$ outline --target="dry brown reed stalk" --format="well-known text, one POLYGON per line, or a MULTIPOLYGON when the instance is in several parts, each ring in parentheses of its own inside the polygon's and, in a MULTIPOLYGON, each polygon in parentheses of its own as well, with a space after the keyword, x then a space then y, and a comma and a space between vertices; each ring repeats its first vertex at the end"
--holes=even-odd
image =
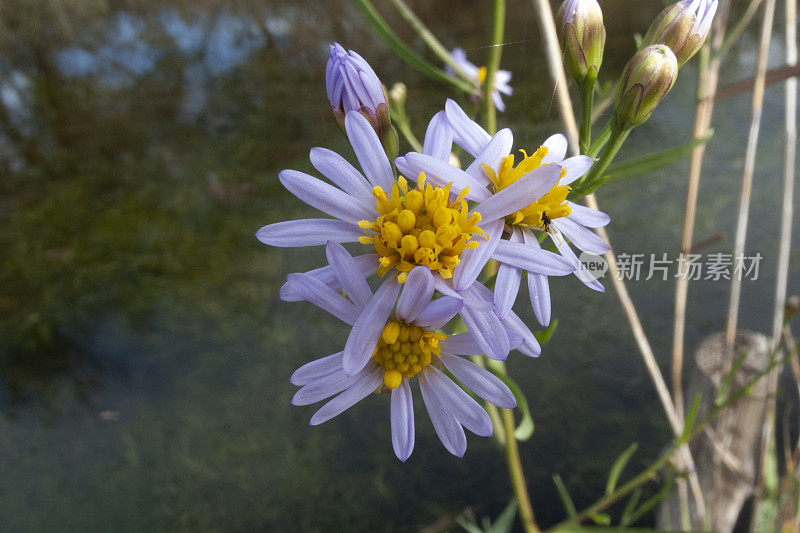
MULTIPOLYGON (((610 245, 610 239, 604 227, 595 230, 601 238, 608 243, 610 248, 604 256, 609 265, 609 275, 646 367, 654 384, 656 391, 674 434, 679 437, 683 433, 684 423, 683 418, 678 415, 646 334, 642 326, 636 308, 618 271, 614 252, 610 245)), ((567 85, 567 79, 563 64, 552 11, 548 0, 533 0, 533 4, 539 15, 538 18, 546 46, 546 56, 551 78, 555 85, 557 103, 565 128, 572 154, 578 155, 578 127, 567 85)), ((702 518, 705 514, 705 506, 693 459, 688 446, 683 446, 678 455, 687 472, 698 515, 702 518)), ((585 197, 586 204, 593 209, 600 209, 593 193, 585 197)))

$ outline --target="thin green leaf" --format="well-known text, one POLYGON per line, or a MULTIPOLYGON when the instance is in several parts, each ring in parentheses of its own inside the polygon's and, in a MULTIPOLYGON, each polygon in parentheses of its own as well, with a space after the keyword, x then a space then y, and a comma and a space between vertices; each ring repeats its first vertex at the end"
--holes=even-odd
POLYGON ((533 435, 534 429, 534 423, 527 399, 521 389, 515 381, 505 373, 498 371, 497 367, 491 365, 492 360, 488 360, 488 364, 487 368, 507 385, 515 397, 522 419, 515 429, 514 436, 519 441, 526 441, 533 435))
POLYGON ((560 475, 554 474, 552 477, 568 517, 571 519, 577 517, 577 511, 575 506, 560 475))
POLYGON ((724 378, 715 400, 715 405, 720 406, 724 404, 728 397, 729 391, 735 377, 749 352, 745 351, 736 357, 730 371, 724 378))
POLYGON ((704 138, 694 139, 680 145, 664 150, 629 159, 612 165, 606 172, 610 178, 610 182, 614 183, 644 176, 651 172, 688 157, 696 147, 708 142, 714 134, 712 129, 704 138))
POLYGON ((512 500, 498 517, 492 527, 492 533, 509 533, 512 531, 517 512, 518 504, 516 500, 512 500))
POLYGON ((534 336, 535 336, 540 345, 544 345, 550 340, 556 329, 558 325, 558 320, 554 318, 550 323, 547 328, 540 331, 534 332, 534 336))
POLYGON ((597 524, 603 526, 609 526, 611 522, 610 514, 604 513, 598 513, 589 517, 597 524))
POLYGON ((606 486, 606 495, 609 495, 613 493, 615 489, 620 476, 631 457, 634 454, 638 447, 638 443, 634 442, 616 459, 610 471, 606 486))
POLYGON ((627 503, 623 511, 620 521, 620 526, 628 526, 633 522, 632 518, 634 513, 643 493, 641 488, 637 488, 632 494, 627 503))
POLYGON ((648 513, 665 499, 668 497, 674 484, 672 483, 664 483, 658 493, 646 501, 634 512, 629 517, 630 523, 634 523, 644 515, 648 513))
MULTIPOLYGON (((657 529, 647 528, 635 528, 613 527, 578 526, 565 526, 555 531, 558 533, 664 533, 657 529)), ((707 532, 691 531, 686 533, 709 533, 707 532)))
POLYGON ((701 403, 701 394, 697 393, 694 397, 684 422, 684 428, 680 439, 682 440, 686 439, 693 429, 699 410, 701 403))
POLYGON ((476 87, 464 81, 448 74, 443 70, 433 65, 404 43, 381 16, 369 0, 353 0, 358 9, 364 14, 368 22, 378 34, 400 58, 423 74, 435 80, 449 83, 466 92, 472 94, 476 93, 476 87))

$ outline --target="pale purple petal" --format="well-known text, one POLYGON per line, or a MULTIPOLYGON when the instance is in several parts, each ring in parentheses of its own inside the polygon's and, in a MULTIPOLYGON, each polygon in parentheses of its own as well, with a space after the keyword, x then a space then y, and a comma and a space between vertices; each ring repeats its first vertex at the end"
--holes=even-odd
POLYGON ((588 156, 580 155, 566 159, 560 163, 561 167, 566 170, 564 177, 560 180, 559 185, 568 185, 570 184, 585 174, 591 167, 594 163, 594 159, 588 156))
POLYGON ((575 246, 584 251, 597 255, 601 255, 609 250, 608 244, 592 231, 577 223, 567 218, 560 218, 552 222, 575 246))
POLYGON ((437 435, 447 450, 454 455, 462 458, 466 450, 466 436, 461 425, 454 416, 446 410, 440 399, 437 395, 437 391, 426 377, 427 371, 424 371, 419 381, 423 400, 432 422, 437 435))
POLYGON ((496 376, 486 369, 472 362, 458 356, 447 354, 442 354, 441 359, 451 373, 470 390, 483 399, 501 408, 514 408, 517 404, 513 394, 507 386, 496 376))
POLYGON ((494 194, 476 206, 473 210, 480 213, 483 221, 489 221, 500 219, 533 203, 556 185, 560 174, 560 167, 556 165, 545 165, 533 170, 505 188, 494 194))
POLYGON ((413 451, 415 439, 415 428, 414 419, 413 402, 411 390, 407 380, 403 379, 398 387, 392 391, 390 403, 391 433, 393 448, 397 457, 404 463, 413 451))
POLYGON ((463 306, 463 299, 445 296, 429 303, 419 314, 414 321, 414 324, 432 331, 441 328, 446 324, 460 311, 463 306))
MULTIPOLYGON (((378 265, 378 255, 374 253, 370 253, 354 257, 353 259, 360 274, 365 279, 376 273, 378 265)), ((329 265, 324 267, 319 268, 305 272, 306 275, 316 278, 336 291, 343 290, 343 288, 335 276, 332 268, 329 265)), ((287 282, 282 285, 279 291, 279 296, 281 300, 291 302, 302 301, 301 295, 296 291, 292 285, 287 282)))
POLYGON ((571 212, 568 218, 586 227, 593 228, 603 227, 610 222, 610 216, 600 211, 568 201, 571 212))
POLYGON ((470 332, 466 332, 450 336, 442 341, 440 341, 440 346, 442 351, 452 354, 467 355, 482 355, 485 351, 470 332))
POLYGON ((552 252, 534 248, 526 244, 501 240, 496 248, 492 257, 501 262, 531 272, 555 276, 568 275, 576 269, 575 264, 552 252))
POLYGON ((324 148, 317 147, 310 150, 309 158, 315 169, 336 185, 349 194, 361 200, 368 205, 374 205, 375 199, 371 192, 372 186, 357 169, 337 153, 324 148))
POLYGON ((437 159, 444 161, 449 161, 453 142, 453 133, 444 111, 439 111, 431 120, 426 131, 422 153, 437 159))
POLYGON ((349 141, 367 179, 373 184, 379 186, 388 193, 394 180, 394 176, 389 161, 376 133, 366 118, 356 111, 348 111, 345 117, 345 127, 349 141))
POLYGON ((365 278, 361 273, 358 265, 353 258, 342 245, 329 241, 326 246, 326 256, 336 278, 338 283, 345 292, 348 297, 359 309, 363 309, 369 302, 373 295, 365 278))
POLYGON ((478 181, 486 185, 491 182, 483 169, 483 163, 497 172, 503 159, 509 155, 513 144, 513 135, 510 129, 506 128, 497 132, 486 146, 468 167, 465 171, 478 181))
MULTIPOLYGON (((522 277, 522 269, 501 262, 498 267, 494 290, 494 296, 495 312, 501 320, 506 317, 508 313, 512 308, 516 300, 522 277)), ((521 242, 523 239, 522 234, 522 230, 515 228, 510 235, 510 242, 521 242)))
POLYGON ((321 407, 312 417, 310 421, 310 425, 318 425, 336 416, 352 406, 376 390, 382 383, 382 373, 381 369, 377 369, 369 373, 363 373, 356 383, 321 407))
POLYGON ((566 137, 561 134, 555 134, 548 138, 542 145, 548 149, 547 153, 542 160, 542 164, 555 163, 561 163, 561 162, 566 154, 568 145, 566 137))
POLYGON ((477 286, 483 286, 476 282, 469 288, 461 292, 465 299, 465 304, 461 311, 460 315, 469 331, 484 351, 483 353, 492 359, 505 360, 510 349, 510 343, 508 335, 502 323, 493 310, 484 308, 481 304, 485 304, 488 299, 480 297, 477 286))
POLYGON ((367 363, 371 357, 382 331, 395 304, 401 286, 396 279, 387 279, 375 293, 369 303, 361 312, 346 342, 343 358, 343 366, 346 373, 352 375, 361 370, 367 363))
MULTIPOLYGON (((529 294, 533 310, 538 322, 543 326, 547 327, 551 319, 551 302, 548 278, 546 275, 528 272, 527 277, 529 294)), ((524 228, 521 232, 525 243, 534 248, 539 249, 540 245, 534 233, 524 228)))
POLYGON ((342 356, 342 351, 337 353, 312 361, 302 366, 295 371, 290 378, 290 381, 293 385, 302 386, 332 373, 341 368, 342 356))
POLYGON ((434 279, 429 268, 425 266, 416 266, 408 275, 403 285, 403 289, 397 302, 396 317, 407 323, 412 323, 423 309, 430 303, 434 290, 434 279))
POLYGON ((452 282, 446 282, 442 279, 440 275, 435 275, 434 278, 435 285, 435 289, 442 294, 459 300, 463 299, 461 295, 456 291, 452 287, 452 282))
POLYGON ((516 349, 525 355, 532 357, 538 357, 541 353, 541 347, 534 335, 523 321, 512 311, 511 311, 502 323, 509 333, 513 333, 522 337, 523 341, 516 349))
POLYGON ((305 274, 297 273, 287 275, 287 284, 293 286, 294 291, 300 295, 301 299, 309 302, 317 306, 343 321, 351 325, 355 324, 359 316, 360 309, 339 293, 326 285, 317 279, 305 274))
POLYGON ((559 232, 554 235, 551 235, 551 239, 555 244, 558 249, 560 254, 567 260, 573 263, 576 269, 574 273, 577 278, 588 287, 599 292, 606 292, 601 283, 592 275, 580 261, 564 238, 559 232))
POLYGON ((281 247, 299 247, 325 245, 327 241, 342 242, 356 242, 365 233, 358 226, 345 221, 330 219, 302 219, 275 223, 265 226, 257 231, 256 238, 264 244, 281 247))
POLYGON ((448 99, 445 106, 447 117, 454 131, 455 142, 474 157, 477 157, 492 137, 475 122, 471 120, 455 101, 448 99))
POLYGON ((415 181, 418 175, 423 172, 429 181, 442 187, 452 183, 451 193, 459 194, 463 188, 469 187, 469 193, 464 197, 469 200, 478 201, 484 200, 490 197, 490 192, 486 189, 484 184, 478 181, 462 170, 449 163, 424 154, 409 152, 400 163, 404 169, 403 175, 409 178, 409 173, 414 176, 415 181))
POLYGON ((488 243, 483 240, 487 237, 478 233, 474 238, 479 244, 478 248, 465 249, 460 256, 460 264, 454 269, 453 278, 453 287, 456 291, 460 291, 472 285, 479 275, 487 262, 494 252, 501 239, 504 226, 504 220, 495 220, 485 224, 481 224, 488 235, 488 243))
POLYGON ((304 386, 296 392, 291 401, 293 405, 298 406, 309 405, 317 402, 339 393, 356 383, 367 371, 363 370, 361 373, 354 376, 347 376, 341 367, 330 374, 322 377, 304 386))
POLYGON ((451 413, 464 427, 477 435, 487 437, 492 436, 493 426, 488 414, 478 403, 441 371, 431 365, 426 372, 426 377, 447 411, 451 413))
POLYGON ((374 218, 377 214, 375 207, 328 184, 318 179, 298 171, 290 170, 284 170, 279 173, 279 179, 287 190, 309 205, 323 212, 341 220, 356 224, 361 220, 374 218))
POLYGON ((410 180, 414 182, 418 181, 419 172, 414 169, 406 160, 405 157, 396 157, 394 162, 399 174, 410 180))

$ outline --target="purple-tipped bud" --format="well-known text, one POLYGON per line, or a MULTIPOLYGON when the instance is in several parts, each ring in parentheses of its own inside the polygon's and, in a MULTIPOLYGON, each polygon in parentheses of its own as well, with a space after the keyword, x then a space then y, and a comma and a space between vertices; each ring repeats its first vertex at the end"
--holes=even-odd
POLYGON ((675 55, 680 67, 687 61, 702 47, 709 33, 718 5, 718 0, 681 0, 663 10, 652 23, 643 41, 645 45, 663 44, 669 47, 675 55))
POLYGON ((629 130, 645 122, 652 114, 655 108, 671 89, 677 77, 678 67, 677 61, 672 51, 666 45, 653 45, 640 50, 626 65, 615 96, 614 127, 619 130, 629 130))
POLYGON ((397 133, 391 123, 385 90, 378 77, 368 63, 355 51, 345 49, 337 43, 329 44, 330 54, 326 67, 326 85, 328 100, 339 125, 344 132, 344 117, 347 112, 353 110, 360 112, 372 125, 379 137, 391 161, 396 156, 399 149, 399 141, 397 133))
POLYGON ((606 36, 602 12, 596 0, 565 0, 558 11, 558 27, 564 50, 565 63, 570 73, 579 83, 583 83, 590 73, 595 78, 601 65, 606 36))

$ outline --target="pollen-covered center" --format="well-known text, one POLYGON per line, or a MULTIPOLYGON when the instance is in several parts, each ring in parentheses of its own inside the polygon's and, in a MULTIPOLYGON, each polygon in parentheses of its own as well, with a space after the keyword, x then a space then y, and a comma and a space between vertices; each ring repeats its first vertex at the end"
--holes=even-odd
MULTIPOLYGON (((507 216, 506 221, 507 225, 537 228, 549 232, 549 225, 551 220, 569 215, 572 211, 566 201, 567 196, 572 189, 568 186, 561 186, 557 184, 544 195, 531 204, 507 216)), ((513 154, 509 154, 502 161, 498 172, 484 164, 482 168, 491 181, 493 189, 495 193, 515 182, 523 176, 541 166, 548 149, 544 145, 529 155, 522 149, 523 159, 514 167, 515 158, 513 154)), ((562 168, 561 177, 565 175, 566 170, 562 168)))
POLYGON ((384 373, 384 385, 392 390, 399 386, 403 378, 411 378, 432 362, 433 355, 438 357, 440 353, 439 341, 446 339, 448 335, 428 331, 418 326, 394 321, 386 323, 380 339, 372 356, 376 362, 382 366, 384 373))
POLYGON ((409 188, 407 181, 402 176, 393 184, 390 197, 378 186, 373 188, 377 209, 380 214, 375 221, 361 220, 358 225, 368 234, 359 238, 361 244, 374 244, 374 250, 380 255, 378 273, 381 277, 394 267, 399 272, 398 281, 403 284, 407 275, 415 266, 422 265, 448 279, 452 277, 453 270, 460 262, 460 255, 465 249, 478 247, 479 241, 471 239, 473 234, 486 232, 476 225, 482 220, 479 213, 468 214, 469 208, 464 197, 469 191, 465 187, 454 200, 450 201, 450 184, 443 188, 435 187, 427 183, 423 172, 419 177, 416 189, 409 188))

